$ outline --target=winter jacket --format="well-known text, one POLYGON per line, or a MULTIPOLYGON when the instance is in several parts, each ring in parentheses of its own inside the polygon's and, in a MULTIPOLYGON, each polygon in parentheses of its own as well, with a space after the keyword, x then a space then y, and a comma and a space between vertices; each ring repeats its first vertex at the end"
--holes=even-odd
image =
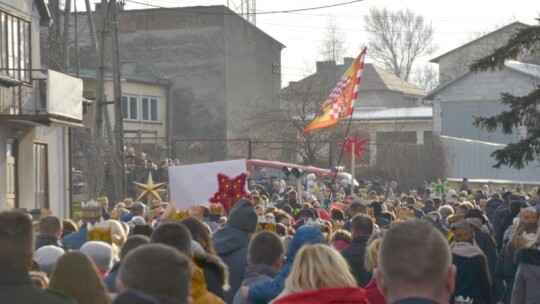
POLYGON ((346 259, 348 263, 352 273, 356 280, 358 286, 363 287, 367 285, 371 281, 372 277, 371 271, 366 271, 364 264, 364 260, 366 252, 367 244, 370 237, 364 236, 357 236, 352 240, 350 245, 341 251, 342 256, 346 259))
POLYGON ((343 304, 347 303, 352 304, 369 304, 363 289, 356 287, 334 287, 330 288, 321 288, 314 290, 299 292, 280 297, 273 302, 275 304, 300 304, 304 303, 309 304, 343 304))
POLYGON ((48 235, 36 235, 35 245, 35 249, 36 251, 40 248, 44 246, 51 245, 63 248, 60 242, 56 236, 48 235))
POLYGON ((114 304, 175 304, 182 304, 186 302, 179 299, 176 299, 170 296, 158 295, 153 295, 130 289, 123 293, 117 296, 114 301, 114 304))
POLYGON ((255 285, 249 288, 249 299, 254 303, 267 303, 276 298, 282 291, 284 287, 286 277, 288 276, 291 270, 294 259, 297 253, 304 244, 327 244, 319 229, 316 228, 310 225, 306 225, 299 228, 292 239, 287 250, 286 256, 286 260, 281 270, 273 280, 260 284, 255 285))
MULTIPOLYGON (((245 272, 245 278, 242 283, 241 287, 249 287, 269 281, 273 279, 277 275, 278 271, 271 267, 266 265, 260 264, 250 265, 246 267, 245 272)), ((250 302, 242 297, 239 290, 236 294, 234 298, 233 304, 249 304, 250 302)))
POLYGON ((497 199, 491 198, 486 203, 486 204, 483 209, 486 214, 486 215, 490 222, 494 221, 493 220, 493 217, 495 213, 495 210, 503 203, 501 199, 497 199))
POLYGON ((377 284, 375 279, 372 279, 367 285, 364 289, 366 296, 366 297, 370 304, 387 304, 387 303, 384 297, 378 289, 377 284))
POLYGON ((474 237, 475 241, 478 246, 483 252, 487 259, 489 272, 492 277, 495 275, 496 268, 498 257, 497 253, 496 244, 493 238, 488 234, 474 226, 474 232, 475 236, 474 237))
POLYGON ((208 291, 203 271, 202 269, 195 265, 194 264, 194 268, 192 276, 191 283, 190 295, 193 300, 193 304, 226 304, 223 300, 216 295, 208 291))
POLYGON ((247 260, 248 248, 250 240, 247 233, 239 229, 231 227, 226 227, 216 231, 213 237, 213 245, 218 255, 231 271, 229 279, 230 289, 225 294, 225 300, 227 303, 231 303, 244 278, 244 271, 247 264, 247 260))
POLYGON ((486 259, 481 249, 467 242, 455 242, 451 247, 453 262, 457 269, 454 294, 451 296, 451 300, 459 296, 468 297, 472 299, 474 304, 488 304, 493 303, 490 281, 488 273, 488 268, 486 259))
POLYGON ((88 229, 87 228, 87 224, 83 224, 79 229, 78 231, 67 235, 63 238, 62 238, 61 242, 65 248, 67 248, 73 250, 79 250, 82 246, 87 240, 88 229))
POLYGON ((208 291, 209 291, 223 299, 225 299, 225 291, 229 289, 229 271, 227 265, 224 264, 218 256, 212 254, 208 254, 194 253, 193 262, 194 260, 195 264, 203 270, 204 275, 208 291))
POLYGON ((540 247, 536 249, 523 249, 519 254, 518 260, 519 264, 515 278, 511 301, 512 304, 536 304, 540 303, 540 247))
POLYGON ((422 210, 415 208, 417 207, 411 206, 406 206, 413 211, 415 217, 419 219, 420 219, 424 216, 424 212, 422 210))
POLYGON ((0 303, 32 304, 36 303, 43 304, 58 304, 77 303, 64 294, 51 290, 43 290, 37 287, 30 279, 27 269, 19 269, 0 267, 0 303))

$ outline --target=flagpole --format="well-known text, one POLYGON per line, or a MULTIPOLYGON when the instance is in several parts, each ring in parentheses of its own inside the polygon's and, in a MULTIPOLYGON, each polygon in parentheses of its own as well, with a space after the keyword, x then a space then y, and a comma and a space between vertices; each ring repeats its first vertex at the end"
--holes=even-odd
POLYGON ((346 145, 347 139, 347 137, 349 133, 353 115, 351 114, 349 118, 348 124, 344 139, 341 152, 340 155, 336 169, 336 171, 333 177, 332 181, 332 185, 334 184, 337 177, 338 171, 339 168, 342 160, 343 152, 344 149, 346 145))
POLYGON ((355 160, 356 156, 355 151, 355 143, 353 140, 352 144, 351 159, 351 179, 350 192, 351 198, 355 199, 354 198, 355 196, 354 189, 355 170, 355 160))

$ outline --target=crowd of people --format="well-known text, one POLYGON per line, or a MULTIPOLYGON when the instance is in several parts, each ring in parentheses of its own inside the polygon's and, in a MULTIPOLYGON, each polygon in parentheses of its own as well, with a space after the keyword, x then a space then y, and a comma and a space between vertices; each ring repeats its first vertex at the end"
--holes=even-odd
POLYGON ((538 218, 540 210, 540 191, 537 187, 528 194, 520 188, 508 191, 486 187, 471 190, 465 178, 458 191, 446 188, 447 192, 437 197, 429 182, 408 193, 402 193, 395 182, 386 184, 379 179, 361 183, 365 188, 355 189, 346 184, 325 185, 324 181, 306 177, 301 191, 264 174, 250 184, 251 198, 238 200, 227 215, 219 205, 195 206, 183 213, 171 212, 173 205, 154 200, 148 205, 128 199, 109 207, 106 197, 84 204, 82 218, 78 223, 51 215, 33 221, 30 215, 15 211, 0 212, 0 298, 2 303, 132 303, 279 303, 369 303, 373 304, 442 303, 512 303, 519 304, 540 303, 540 236, 538 218))

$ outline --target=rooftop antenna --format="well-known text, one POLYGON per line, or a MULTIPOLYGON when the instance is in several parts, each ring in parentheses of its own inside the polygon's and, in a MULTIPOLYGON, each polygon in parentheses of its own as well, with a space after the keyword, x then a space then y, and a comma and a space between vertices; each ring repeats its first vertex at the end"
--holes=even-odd
POLYGON ((256 0, 227 0, 227 7, 234 11, 235 12, 254 25, 256 25, 256 0))

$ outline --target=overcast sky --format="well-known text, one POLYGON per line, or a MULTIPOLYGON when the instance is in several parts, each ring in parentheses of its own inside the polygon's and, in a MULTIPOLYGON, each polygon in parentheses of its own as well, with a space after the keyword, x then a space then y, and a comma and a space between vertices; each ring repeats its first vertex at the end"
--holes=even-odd
MULTIPOLYGON (((328 8, 291 13, 267 14, 257 15, 257 26, 286 46, 282 53, 282 66, 283 84, 303 78, 307 72, 314 69, 315 61, 323 59, 319 53, 321 42, 325 37, 328 20, 332 17, 336 21, 346 41, 348 55, 354 57, 358 55, 362 46, 367 44, 368 38, 367 34, 363 29, 363 19, 372 6, 394 10, 409 8, 433 24, 435 29, 435 44, 438 48, 433 58, 459 46, 480 34, 515 21, 519 21, 530 24, 537 24, 536 18, 540 17, 540 2, 529 0, 490 0, 455 0, 451 1, 431 0, 366 0, 361 2, 328 8)), ((240 0, 126 0, 126 9, 151 8, 155 5, 163 7, 176 7, 206 5, 229 5, 233 10, 235 4, 240 5, 240 0), (135 2, 147 3, 149 6, 133 3, 135 2)), ((352 1, 344 0, 258 0, 256 10, 260 12, 291 10, 337 4, 352 1)), ((84 10, 84 0, 77 0, 78 10, 84 10)), ((368 49, 367 61, 370 61, 368 49)), ((99 1, 91 0, 92 4, 99 1)))

